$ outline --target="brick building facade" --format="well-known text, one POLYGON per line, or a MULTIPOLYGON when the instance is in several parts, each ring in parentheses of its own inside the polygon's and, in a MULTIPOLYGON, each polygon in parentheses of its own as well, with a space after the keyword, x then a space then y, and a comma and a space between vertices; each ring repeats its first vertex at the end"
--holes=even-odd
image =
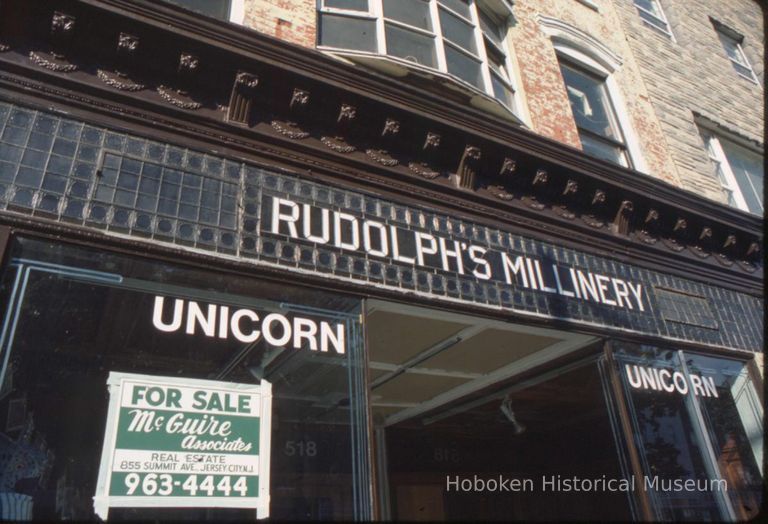
MULTIPOLYGON (((694 7, 670 1, 652 2, 661 8, 669 28, 668 34, 645 22, 631 1, 555 1, 542 2, 517 2, 508 31, 507 46, 516 57, 521 86, 521 117, 533 132, 577 148, 580 144, 571 109, 562 87, 563 81, 551 38, 542 28, 541 17, 558 20, 594 38, 617 56, 621 63, 616 78, 627 114, 642 151, 642 172, 682 188, 721 202, 726 200, 696 121, 697 117, 749 142, 752 149, 762 150, 764 127, 763 11, 758 2, 746 0, 727 7, 718 2, 700 2, 694 7), (742 48, 756 75, 756 83, 738 76, 732 68, 715 29, 718 21, 744 37, 742 48)), ((289 42, 311 48, 316 46, 317 22, 315 2, 297 2, 245 1, 244 25, 289 42)))

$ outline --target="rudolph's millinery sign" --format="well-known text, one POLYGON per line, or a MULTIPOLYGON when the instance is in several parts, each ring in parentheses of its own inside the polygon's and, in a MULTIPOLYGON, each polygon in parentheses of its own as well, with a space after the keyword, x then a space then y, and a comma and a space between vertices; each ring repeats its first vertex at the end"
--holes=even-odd
POLYGON ((271 424, 271 383, 262 380, 259 385, 111 372, 108 381, 110 400, 99 476, 94 503, 95 514, 106 520, 110 507, 222 507, 255 509, 259 518, 268 517, 269 499, 269 468, 271 424))

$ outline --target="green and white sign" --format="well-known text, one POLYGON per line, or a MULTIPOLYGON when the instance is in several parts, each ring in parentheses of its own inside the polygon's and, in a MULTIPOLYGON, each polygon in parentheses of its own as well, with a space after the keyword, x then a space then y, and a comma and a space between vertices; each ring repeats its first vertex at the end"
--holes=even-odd
POLYGON ((269 509, 269 470, 271 423, 271 384, 263 380, 257 385, 111 372, 108 379, 110 402, 100 469, 94 504, 95 513, 103 519, 107 519, 109 507, 220 507, 257 509, 257 518, 267 517, 269 509))

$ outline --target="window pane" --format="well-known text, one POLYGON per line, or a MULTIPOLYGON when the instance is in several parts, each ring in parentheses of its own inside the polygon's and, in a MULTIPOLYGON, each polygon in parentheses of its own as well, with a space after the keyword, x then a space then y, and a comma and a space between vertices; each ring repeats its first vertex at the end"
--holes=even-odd
POLYGON ((464 80, 477 87, 482 87, 482 81, 480 63, 468 57, 464 54, 454 49, 450 46, 446 44, 445 49, 448 72, 464 80))
POLYGON ((444 10, 440 8, 440 21, 442 33, 444 38, 465 49, 475 54, 477 53, 473 26, 468 24, 444 10))
POLYGON ((713 394, 699 396, 704 421, 707 427, 721 474, 727 483, 730 497, 738 520, 745 521, 755 517, 761 506, 762 499, 763 429, 763 410, 745 362, 686 353, 685 357, 689 373, 712 380, 717 396, 713 394))
POLYGON ((387 0, 382 3, 385 18, 396 20, 412 26, 418 27, 427 30, 432 30, 431 18, 429 10, 429 4, 422 0, 387 0))
POLYGON ((464 0, 439 0, 439 4, 441 4, 451 9, 457 13, 469 19, 471 18, 470 9, 468 3, 464 0))
POLYGON ((720 140, 721 144, 726 155, 727 159, 743 197, 746 202, 749 211, 758 214, 762 214, 764 209, 763 200, 763 185, 764 171, 762 159, 760 156, 725 140, 720 140))
POLYGON ((739 49, 737 42, 728 36, 722 33, 717 33, 729 58, 734 61, 743 64, 744 60, 742 55, 739 49))
POLYGON ((376 26, 374 20, 362 19, 323 13, 320 18, 320 44, 326 46, 373 52, 377 51, 376 38, 376 26))
POLYGON ((505 55, 502 54, 499 49, 486 39, 484 39, 486 54, 490 68, 504 78, 509 79, 506 70, 506 64, 505 55))
MULTIPOLYGON (((94 520, 92 500, 100 464, 108 402, 107 376, 112 371, 257 384, 264 378, 273 384, 271 448, 270 517, 280 520, 355 520, 354 493, 368 486, 354 465, 352 438, 356 432, 364 432, 355 415, 361 391, 354 381, 360 379, 358 301, 339 295, 315 292, 307 289, 185 268, 167 263, 21 238, 13 249, 14 262, 4 273, 0 293, 7 298, 17 271, 27 274, 27 287, 14 295, 14 336, 2 344, 10 365, 5 371, 0 408, 4 421, 0 450, 5 466, 1 471, 3 516, 39 520, 94 520), (346 327, 346 353, 313 351, 311 339, 301 339, 299 348, 284 339, 285 330, 302 318, 314 323, 327 322, 337 334, 337 327, 346 327), (226 321, 237 310, 250 310, 263 321, 269 312, 289 321, 274 324, 276 337, 266 340, 264 323, 258 329, 247 317, 239 324, 243 335, 261 329, 261 337, 249 341, 235 335, 234 327, 222 336, 221 325, 237 326, 226 321), (207 336, 200 316, 188 324, 195 303, 219 336, 207 336), (8 502, 27 502, 24 513, 9 513, 8 502), (155 319, 156 296, 164 296, 159 325, 155 319), (7 410, 12 410, 11 424, 5 424, 7 410), (22 460, 25 467, 17 469, 13 460, 22 460)), ((112 508, 109 517, 115 520, 254 520, 254 510, 205 508, 112 508)), ((159 467, 176 475, 186 470, 161 457, 159 467)), ((180 450, 175 457, 181 464, 202 459, 180 450)))
POLYGON ((506 83, 501 80, 496 74, 492 73, 491 76, 492 84, 494 93, 494 97, 500 101, 506 106, 511 108, 512 104, 512 90, 508 87, 506 83))
POLYGON ((601 140, 586 133, 582 132, 579 134, 582 145, 583 151, 588 154, 627 167, 628 163, 626 152, 623 148, 617 146, 601 140))
POLYGON ((662 17, 659 7, 656 0, 635 0, 635 5, 648 12, 654 15, 658 18, 662 17))
MULTIPOLYGON (((678 382, 681 386, 686 386, 677 351, 667 350, 645 346, 623 345, 615 354, 633 426, 634 433, 644 470, 643 483, 648 479, 675 479, 683 481, 706 482, 712 480, 707 471, 705 460, 707 447, 699 432, 695 414, 691 412, 691 402, 689 397, 678 390, 663 390, 656 380, 656 373, 666 370, 665 382, 669 384, 674 376, 679 376, 678 382)), ((720 521, 723 517, 718 502, 711 490, 677 491, 666 489, 658 483, 647 487, 661 520, 684 521, 720 521)))
POLYGON ((230 4, 230 0, 165 0, 171 3, 179 5, 188 9, 196 11, 221 20, 229 20, 230 4))
POLYGON ((739 74, 748 78, 749 79, 754 81, 754 76, 752 71, 750 68, 735 61, 731 61, 731 63, 734 68, 739 74))
POLYGON ((437 67, 434 37, 430 37, 389 24, 385 27, 387 46, 387 54, 407 59, 407 60, 430 67, 437 67))
POLYGON ((496 22, 495 18, 481 10, 478 10, 481 29, 486 36, 497 46, 503 48, 503 44, 505 24, 496 22))
POLYGON ((606 137, 619 142, 624 142, 617 131, 604 87, 604 82, 592 76, 575 70, 562 64, 561 69, 567 89, 568 96, 576 123, 579 128, 586 129, 598 135, 606 137))
POLYGON ((665 21, 657 17, 642 10, 638 10, 641 18, 655 28, 660 30, 665 33, 669 34, 669 29, 665 21))
POLYGON ((368 12, 368 0, 324 0, 324 7, 352 10, 359 11, 368 12))

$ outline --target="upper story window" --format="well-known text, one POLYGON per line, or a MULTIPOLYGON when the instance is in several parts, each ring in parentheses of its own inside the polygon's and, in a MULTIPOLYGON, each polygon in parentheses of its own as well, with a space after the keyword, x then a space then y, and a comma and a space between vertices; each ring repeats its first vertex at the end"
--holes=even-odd
POLYGON ((321 0, 319 19, 319 45, 330 50, 352 51, 356 54, 383 55, 412 67, 445 73, 481 92, 496 99, 509 108, 513 108, 513 87, 510 60, 505 44, 507 25, 503 13, 510 8, 505 0, 321 0))
POLYGON ((569 100, 584 152, 592 155, 627 167, 631 164, 628 156, 626 143, 617 121, 616 115, 606 89, 605 80, 567 61, 561 59, 560 65, 569 100))
POLYGON ((764 215, 763 184, 764 174, 763 159, 760 154, 723 137, 719 136, 708 130, 703 130, 702 134, 708 149, 708 154, 715 167, 718 178, 729 205, 759 215, 764 215))
POLYGON ((633 129, 615 73, 622 67, 621 57, 616 54, 599 39, 586 32, 564 21, 540 15, 538 19, 542 31, 550 37, 560 65, 560 71, 584 152, 591 155, 645 173, 649 172, 641 153, 639 139, 633 129))
POLYGON ((242 23, 244 12, 244 0, 163 0, 165 1, 203 14, 221 20, 242 23))
POLYGON ((755 83, 759 82, 741 46, 744 37, 726 26, 714 20, 712 20, 714 26, 725 51, 735 71, 741 76, 755 83))
POLYGON ((654 28, 660 31, 670 37, 672 37, 671 29, 665 15, 659 2, 659 0, 634 0, 635 7, 636 7, 642 20, 654 28))

